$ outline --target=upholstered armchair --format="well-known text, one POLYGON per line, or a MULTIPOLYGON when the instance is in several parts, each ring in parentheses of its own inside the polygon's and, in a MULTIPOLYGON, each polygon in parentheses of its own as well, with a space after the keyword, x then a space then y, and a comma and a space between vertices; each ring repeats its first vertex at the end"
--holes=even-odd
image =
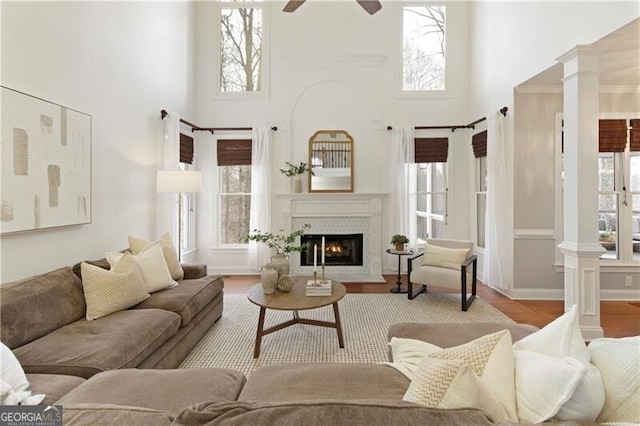
POLYGON ((462 311, 466 311, 476 297, 477 257, 473 253, 474 243, 470 241, 446 239, 427 239, 424 252, 408 258, 408 298, 412 299, 421 293, 426 292, 427 284, 456 289, 461 289, 461 303, 462 311), (471 294, 467 299, 467 284, 471 280, 471 294), (412 290, 415 283, 421 286, 417 291, 412 290))

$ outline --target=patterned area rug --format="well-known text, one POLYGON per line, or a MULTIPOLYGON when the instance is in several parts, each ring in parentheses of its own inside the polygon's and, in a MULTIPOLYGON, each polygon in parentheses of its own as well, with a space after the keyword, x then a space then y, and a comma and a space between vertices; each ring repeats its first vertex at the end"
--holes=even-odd
MULTIPOLYGON (((248 300, 245 294, 224 295, 224 309, 222 317, 182 363, 180 368, 223 367, 242 371, 247 375, 260 366, 285 363, 318 362, 350 362, 379 363, 387 360, 387 330, 390 325, 401 322, 443 323, 448 322, 459 323, 483 321, 514 322, 482 299, 477 298, 466 313, 460 310, 460 296, 452 294, 422 294, 410 302, 405 295, 387 294, 347 294, 339 303, 339 307, 346 348, 339 348, 336 329, 302 324, 296 324, 263 337, 260 356, 254 360, 253 355, 259 308, 248 300)), ((334 320, 332 307, 328 306, 314 310, 300 311, 301 317, 330 321, 334 320)), ((278 323, 291 319, 293 313, 286 311, 266 310, 265 329, 278 323)))

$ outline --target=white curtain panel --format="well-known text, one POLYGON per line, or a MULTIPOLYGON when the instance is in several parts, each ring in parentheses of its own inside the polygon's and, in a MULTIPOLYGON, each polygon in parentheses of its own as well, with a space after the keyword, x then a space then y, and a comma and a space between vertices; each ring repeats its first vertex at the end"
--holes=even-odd
POLYGON ((391 198, 393 209, 391 234, 404 234, 410 239, 409 247, 417 248, 417 225, 415 212, 416 208, 416 187, 417 169, 415 163, 415 154, 414 127, 405 125, 394 126, 392 132, 392 142, 389 183, 391 181, 391 198))
POLYGON ((485 238, 484 273, 483 279, 484 283, 500 289, 512 289, 513 275, 513 242, 512 177, 509 173, 510 153, 504 130, 504 124, 505 118, 498 112, 489 112, 487 116, 487 196, 485 226, 485 238))
MULTIPOLYGON (((267 126, 258 126, 253 128, 252 137, 252 154, 251 187, 250 231, 257 229, 263 232, 271 231, 271 129, 267 126)), ((249 266, 253 269, 258 269, 270 259, 270 249, 264 244, 258 244, 252 241, 249 245, 249 266)))
MULTIPOLYGON (((179 164, 180 117, 178 114, 169 112, 163 121, 164 126, 160 170, 179 170, 179 164)), ((157 194, 157 205, 158 237, 164 233, 169 232, 175 247, 178 247, 178 211, 177 207, 178 199, 178 194, 166 194, 157 194)))

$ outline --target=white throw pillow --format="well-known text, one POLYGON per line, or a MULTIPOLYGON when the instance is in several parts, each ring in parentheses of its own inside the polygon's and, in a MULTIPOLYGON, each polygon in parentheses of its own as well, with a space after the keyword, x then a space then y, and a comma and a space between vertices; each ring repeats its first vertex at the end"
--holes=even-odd
POLYGON ((583 379, 587 370, 584 364, 572 357, 559 358, 527 350, 514 350, 515 368, 515 381, 517 412, 520 422, 535 423, 541 423, 555 416, 563 405, 572 397, 576 389, 583 379))
MULTIPOLYGON (((161 237, 159 241, 161 245, 166 264, 170 272, 171 276, 174 280, 179 280, 184 278, 184 271, 178 258, 177 253, 169 233, 165 233, 161 237)), ((131 252, 136 255, 157 241, 152 241, 137 237, 129 236, 128 239, 131 252)))
POLYGON ((13 353, 7 346, 0 342, 0 405, 38 405, 45 398, 45 394, 40 394, 32 395, 28 389, 30 385, 22 368, 18 360, 13 353))
POLYGON ((141 302, 149 297, 143 278, 131 254, 125 252, 116 264, 109 271, 85 262, 81 262, 81 269, 83 290, 87 307, 86 312, 86 320, 93 320, 128 308, 141 302))
POLYGON ((449 394, 453 399, 444 399, 440 406, 449 408, 478 407, 477 404, 486 405, 485 410, 497 421, 504 420, 517 421, 517 412, 515 398, 514 364, 512 346, 511 335, 508 330, 502 330, 479 338, 465 344, 436 351, 425 356, 414 376, 415 386, 408 398, 419 399, 418 395, 423 392, 429 392, 429 376, 434 374, 439 375, 446 373, 446 377, 452 380, 446 387, 453 386, 453 394, 449 394), (474 381, 468 377, 469 372, 473 374, 481 384, 482 389, 475 388, 470 394, 479 399, 481 394, 482 400, 472 399, 468 400, 466 405, 461 395, 468 395, 455 387, 464 383, 469 384, 474 381), (430 361, 424 361, 433 359, 455 362, 452 364, 434 363, 430 361), (429 371, 419 372, 423 367, 429 371), (462 362, 465 368, 460 367, 459 362, 462 362), (494 407, 496 402, 499 408, 494 407), (486 407, 491 407, 488 412, 486 407))
MULTIPOLYGON (((156 242, 148 246, 137 254, 132 256, 141 273, 149 294, 157 291, 177 286, 177 282, 172 278, 165 261, 160 242, 156 242)), ((107 252, 105 256, 107 260, 112 267, 121 259, 124 253, 107 252)))
POLYGON ((422 341, 414 339, 392 337, 388 344, 391 349, 393 362, 385 362, 384 364, 388 365, 398 370, 408 378, 412 380, 422 360, 427 356, 442 349, 441 347, 422 341))
POLYGON ((621 338, 602 338, 591 341, 588 347, 593 364, 598 368, 602 376, 606 396, 604 406, 597 419, 598 422, 617 422, 640 423, 640 336, 621 338))
POLYGON ((467 258, 469 250, 467 249, 456 249, 443 247, 430 244, 426 244, 425 246, 423 258, 423 265, 443 267, 456 270, 460 270, 460 266, 467 258))
MULTIPOLYGON (((575 388, 573 393, 560 407, 554 415, 559 419, 566 420, 595 420, 603 405, 605 397, 604 386, 597 370, 591 368, 590 355, 579 328, 577 306, 573 305, 567 312, 541 329, 521 339, 513 345, 514 350, 526 350, 561 359, 568 357, 574 358, 582 363, 586 372, 575 388)), ((528 392, 528 388, 518 389, 518 382, 516 382, 516 394, 522 395, 528 392)), ((516 364, 516 377, 518 374, 517 368, 520 364, 516 364)))

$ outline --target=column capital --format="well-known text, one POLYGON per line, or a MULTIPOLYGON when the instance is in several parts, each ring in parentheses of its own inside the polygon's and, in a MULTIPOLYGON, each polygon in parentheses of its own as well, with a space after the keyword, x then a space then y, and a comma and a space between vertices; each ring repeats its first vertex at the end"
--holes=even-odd
POLYGON ((563 254, 572 256, 576 257, 587 258, 598 258, 607 251, 599 244, 592 244, 578 243, 571 241, 565 240, 557 246, 562 252, 563 254))

